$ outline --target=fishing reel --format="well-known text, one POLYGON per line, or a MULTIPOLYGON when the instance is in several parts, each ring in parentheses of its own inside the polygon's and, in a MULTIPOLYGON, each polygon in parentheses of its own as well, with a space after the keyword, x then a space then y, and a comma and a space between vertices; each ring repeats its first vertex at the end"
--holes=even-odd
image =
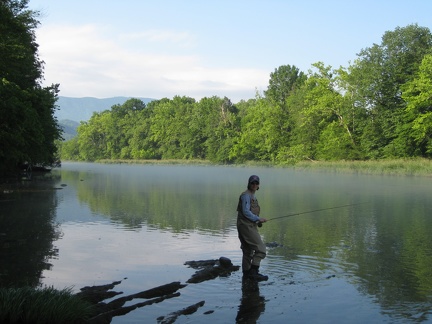
POLYGON ((256 222, 256 223, 258 227, 262 227, 263 225, 263 223, 259 221, 256 222))

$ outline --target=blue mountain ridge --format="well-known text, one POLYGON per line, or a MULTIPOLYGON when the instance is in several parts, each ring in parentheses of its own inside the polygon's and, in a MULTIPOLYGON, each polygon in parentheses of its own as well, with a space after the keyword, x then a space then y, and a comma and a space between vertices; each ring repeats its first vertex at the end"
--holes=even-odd
POLYGON ((134 98, 142 100, 146 104, 155 99, 134 97, 120 97, 102 98, 102 99, 91 97, 84 97, 80 98, 59 96, 56 104, 58 108, 55 112, 55 117, 57 118, 59 125, 63 130, 63 136, 64 140, 69 140, 75 136, 76 136, 76 130, 81 121, 87 121, 90 119, 94 112, 101 112, 106 110, 110 110, 112 106, 119 104, 121 105, 129 99, 134 98))
POLYGON ((78 122, 83 121, 87 121, 90 119, 94 112, 100 112, 106 110, 110 110, 112 106, 119 104, 121 105, 129 99, 132 98, 140 99, 146 104, 154 99, 149 98, 129 97, 120 97, 102 98, 86 97, 80 98, 59 96, 58 100, 56 104, 58 108, 55 112, 55 116, 58 121, 67 120, 78 122))

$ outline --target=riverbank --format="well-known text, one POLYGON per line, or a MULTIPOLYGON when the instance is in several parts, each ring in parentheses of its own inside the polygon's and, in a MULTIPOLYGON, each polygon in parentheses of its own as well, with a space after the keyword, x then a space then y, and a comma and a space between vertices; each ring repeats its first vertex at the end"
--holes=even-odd
MULTIPOLYGON (((375 160, 363 161, 303 161, 299 162, 294 165, 285 165, 275 164, 268 162, 262 162, 252 161, 242 164, 238 164, 239 167, 252 166, 269 167, 288 168, 302 170, 310 170, 326 172, 343 173, 352 173, 374 175, 418 176, 427 177, 432 176, 432 159, 416 158, 414 159, 375 160)), ((162 164, 171 165, 175 164, 184 165, 216 165, 208 160, 101 160, 97 163, 116 164, 162 164)))
POLYGON ((432 160, 428 159, 420 159, 399 159, 391 160, 357 161, 310 162, 300 162, 293 167, 297 169, 305 169, 329 171, 339 173, 354 173, 374 175, 386 175, 409 176, 417 176, 428 177, 432 176, 432 160))
MULTIPOLYGON (((247 167, 256 167, 283 168, 299 170, 306 170, 322 172, 343 173, 375 175, 407 176, 432 177, 432 159, 416 158, 414 159, 374 160, 366 161, 303 161, 299 162, 294 165, 283 165, 266 162, 250 161, 242 164, 230 165, 228 166, 247 167)), ((95 163, 110 164, 141 164, 146 165, 150 164, 167 165, 191 165, 214 166, 216 164, 206 160, 175 160, 171 159, 165 160, 133 160, 117 159, 115 160, 101 160, 95 161, 95 163)), ((23 182, 26 182, 31 179, 15 177, 15 178, 0 179, 0 192, 8 191, 12 185, 16 185, 23 182)))

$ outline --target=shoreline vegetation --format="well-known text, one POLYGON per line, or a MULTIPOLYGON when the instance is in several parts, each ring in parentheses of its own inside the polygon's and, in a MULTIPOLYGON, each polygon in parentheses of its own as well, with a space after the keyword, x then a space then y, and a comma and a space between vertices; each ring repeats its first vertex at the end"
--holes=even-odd
MULTIPOLYGON (((81 288, 75 295, 70 287, 62 290, 57 290, 52 287, 38 288, 25 287, 19 288, 0 288, 0 323, 75 323, 106 324, 111 323, 113 317, 126 315, 135 309, 161 302, 165 300, 182 296, 178 291, 190 284, 197 284, 220 277, 226 277, 239 270, 240 266, 233 265, 230 259, 222 256, 218 259, 191 261, 187 261, 183 264, 197 271, 183 284, 177 281, 121 297, 115 297, 124 293, 111 290, 122 281, 116 281, 109 284, 81 288)), ((178 311, 157 317, 157 322, 163 324, 174 323, 179 316, 192 314, 205 304, 205 299, 178 311)), ((206 312, 210 315, 214 310, 206 312)))
MULTIPOLYGON (((424 158, 408 158, 406 159, 391 159, 379 160, 357 161, 305 161, 299 162, 293 165, 288 165, 276 164, 269 162, 261 162, 253 161, 242 164, 231 164, 228 166, 247 167, 267 167, 284 168, 298 170, 306 170, 323 172, 346 173, 350 173, 370 175, 412 176, 428 177, 432 177, 432 160, 424 158)), ((99 160, 95 163, 112 164, 149 164, 172 165, 219 165, 206 160, 176 160, 172 159, 162 160, 99 160)))

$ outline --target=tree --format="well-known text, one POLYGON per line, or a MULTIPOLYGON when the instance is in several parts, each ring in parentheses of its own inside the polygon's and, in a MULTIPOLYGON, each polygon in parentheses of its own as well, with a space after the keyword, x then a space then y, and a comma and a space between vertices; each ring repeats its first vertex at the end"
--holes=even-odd
POLYGON ((78 136, 78 143, 80 160, 91 161, 110 158, 107 152, 108 142, 108 131, 106 125, 111 123, 111 117, 109 111, 106 111, 98 113, 94 113, 88 122, 81 122, 81 125, 77 128, 78 136))
POLYGON ((190 121, 195 104, 195 99, 188 97, 175 96, 172 100, 162 100, 155 104, 153 108, 152 123, 150 127, 151 140, 158 144, 158 154, 164 159, 187 159, 193 157, 194 147, 189 127, 190 121))
POLYGON ((58 91, 58 84, 43 88, 40 84, 43 74, 43 63, 38 56, 38 45, 35 38, 34 30, 39 23, 36 18, 38 13, 26 9, 28 0, 2 0, 0 5, 0 113, 2 117, 0 124, 0 174, 5 174, 14 170, 20 163, 27 162, 45 164, 52 164, 56 158, 56 150, 55 141, 61 138, 61 130, 54 116, 55 107, 58 91))
POLYGON ((1 53, 0 58, 0 69, 1 77, 19 86, 23 89, 31 88, 37 85, 42 76, 43 70, 42 71, 43 63, 38 56, 38 45, 35 38, 34 29, 40 24, 37 20, 38 13, 27 9, 28 0, 2 0, 0 3, 0 49, 1 53))
POLYGON ((130 138, 128 143, 130 151, 131 158, 136 159, 160 159, 160 156, 157 151, 158 149, 157 143, 151 139, 151 133, 150 129, 152 121, 153 110, 156 105, 158 101, 156 100, 149 103, 146 108, 139 111, 134 115, 136 119, 135 124, 136 125, 134 129, 129 130, 130 134, 130 138))
POLYGON ((368 156, 372 158, 405 156, 408 143, 403 140, 406 138, 404 117, 405 103, 402 98, 401 86, 413 78, 424 56, 432 51, 432 36, 429 29, 415 24, 402 28, 397 28, 393 31, 387 31, 382 38, 381 45, 374 44, 372 47, 364 49, 358 54, 358 58, 353 65, 349 67, 349 82, 356 91, 356 105, 360 105, 366 110, 369 117, 363 133, 362 145, 368 156))
POLYGON ((305 74, 299 70, 296 66, 284 65, 276 69, 270 76, 268 89, 264 93, 266 97, 262 97, 257 93, 255 100, 248 101, 242 104, 240 113, 241 117, 241 133, 236 140, 236 142, 231 151, 230 156, 241 162, 246 160, 285 161, 292 135, 292 126, 293 120, 291 114, 291 107, 287 104, 290 96, 302 87, 307 78, 305 74))
POLYGON ((129 146, 129 142, 133 135, 132 132, 136 127, 137 117, 141 111, 145 109, 146 105, 143 101, 139 99, 132 98, 129 99, 121 105, 115 105, 111 107, 110 114, 110 123, 105 125, 107 129, 107 154, 111 159, 126 158, 131 158, 131 151, 129 146))
POLYGON ((312 159, 313 153, 313 148, 310 141, 307 140, 311 134, 311 130, 305 127, 305 97, 309 90, 306 83, 290 94, 286 101, 287 118, 284 120, 286 131, 289 135, 285 142, 280 146, 275 159, 280 163, 287 164, 294 164, 299 161, 312 159))
POLYGON ((262 97, 257 94, 255 100, 251 100, 240 106, 241 122, 241 126, 240 133, 237 137, 236 142, 231 151, 231 157, 240 162, 256 160, 265 161, 274 161, 278 151, 280 143, 284 140, 284 135, 279 128, 280 120, 280 106, 262 97))
POLYGON ((407 102, 406 112, 407 118, 409 121, 410 138, 412 139, 414 152, 423 157, 432 157, 432 55, 426 55, 423 59, 415 78, 405 84, 402 88, 404 90, 402 94, 403 99, 407 102))
POLYGON ((238 131, 238 126, 237 109, 227 97, 221 98, 214 96, 210 98, 202 98, 195 107, 190 124, 190 128, 193 133, 194 140, 197 141, 196 146, 198 149, 196 158, 204 158, 214 162, 220 162, 227 163, 231 162, 229 154, 238 131))
POLYGON ((267 98, 281 105, 285 105, 286 100, 289 95, 297 88, 303 84, 306 79, 306 75, 297 68, 298 67, 287 65, 282 65, 276 69, 270 74, 270 78, 268 88, 264 93, 267 98))
POLYGON ((349 122, 349 116, 350 108, 349 104, 338 90, 337 78, 335 76, 335 71, 332 71, 331 67, 325 67, 323 63, 319 62, 312 65, 317 68, 317 73, 311 74, 306 83, 308 90, 305 96, 304 119, 303 127, 307 128, 311 135, 309 137, 310 142, 308 145, 315 148, 313 154, 316 158, 325 160, 332 159, 341 159, 346 158, 349 153, 356 144, 352 134, 349 122))

